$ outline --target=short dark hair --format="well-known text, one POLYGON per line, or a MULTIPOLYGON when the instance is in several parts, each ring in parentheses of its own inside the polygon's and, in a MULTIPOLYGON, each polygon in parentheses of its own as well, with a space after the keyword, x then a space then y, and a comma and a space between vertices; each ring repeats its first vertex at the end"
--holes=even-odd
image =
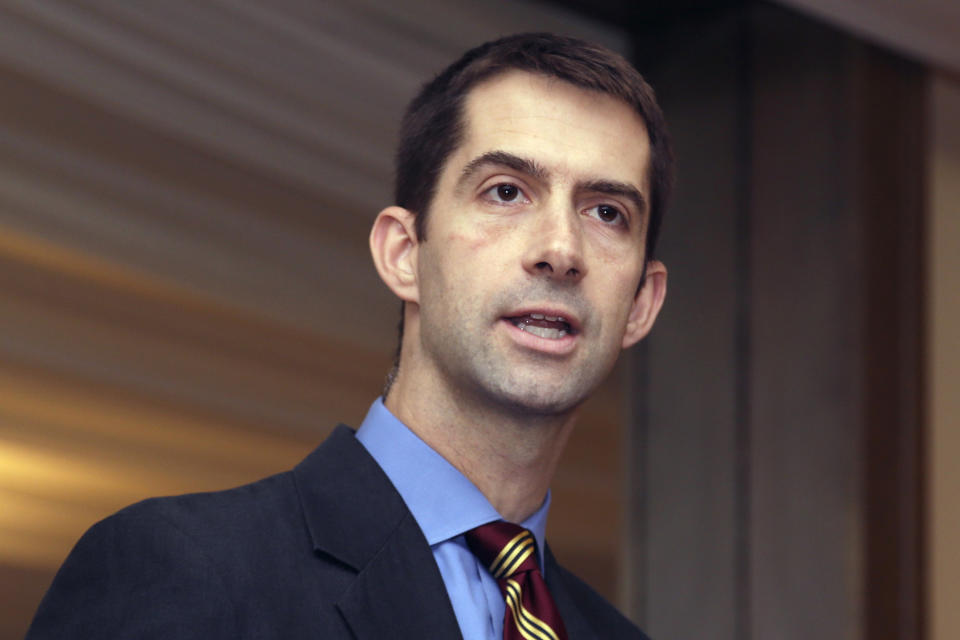
MULTIPOLYGON (((649 213, 644 259, 652 260, 664 213, 673 187, 673 158, 669 136, 662 112, 656 101, 654 92, 635 68, 620 55, 604 47, 574 38, 545 33, 525 33, 505 37, 473 48, 427 83, 409 104, 402 120, 395 163, 395 203, 415 214, 415 230, 418 241, 425 241, 428 215, 440 175, 448 158, 461 144, 465 129, 464 104, 469 92, 478 84, 501 73, 517 70, 559 79, 580 88, 612 96, 626 102, 643 119, 649 140, 651 156, 648 179, 650 184, 649 213)), ((404 323, 404 306, 401 304, 400 336, 392 369, 388 375, 383 393, 386 397, 399 369, 404 323)))
POLYGON ((439 177, 448 158, 462 141, 465 125, 463 114, 465 100, 471 89, 486 79, 511 70, 518 70, 560 79, 581 88, 609 95, 625 102, 640 115, 646 126, 651 152, 649 173, 650 193, 650 208, 645 250, 646 260, 652 259, 673 182, 673 158, 666 124, 652 89, 637 70, 620 55, 604 47, 573 38, 546 33, 530 33, 509 36, 483 44, 470 50, 426 84, 408 106, 401 124, 399 144, 395 162, 395 203, 416 215, 415 229, 419 240, 426 240, 426 221, 439 177))

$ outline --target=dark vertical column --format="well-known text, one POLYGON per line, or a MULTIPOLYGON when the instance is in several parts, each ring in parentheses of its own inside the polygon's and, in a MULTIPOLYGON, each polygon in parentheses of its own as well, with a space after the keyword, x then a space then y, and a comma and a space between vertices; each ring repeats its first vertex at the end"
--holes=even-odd
POLYGON ((862 419, 862 247, 858 237, 857 200, 854 172, 857 150, 852 111, 854 41, 841 33, 784 11, 761 7, 754 12, 755 62, 753 141, 751 275, 753 296, 749 321, 751 348, 751 556, 752 638, 795 640, 817 637, 853 640, 859 637, 863 593, 860 578, 863 544, 860 472, 862 419))
POLYGON ((634 364, 635 380, 644 384, 642 397, 634 395, 639 428, 633 451, 643 460, 633 485, 637 500, 633 517, 638 550, 634 556, 633 611, 655 639, 703 638, 741 640, 744 620, 742 545, 741 421, 738 416, 743 367, 735 344, 744 277, 738 249, 743 237, 745 168, 741 161, 745 126, 742 93, 746 61, 743 55, 741 14, 734 12, 701 22, 686 22, 674 28, 657 26, 638 38, 637 62, 655 85, 673 131, 681 186, 667 220, 659 256, 670 270, 667 303, 652 336, 637 354, 634 364))
POLYGON ((661 256, 671 271, 667 305, 651 338, 633 356, 634 469, 630 523, 634 546, 629 565, 632 611, 659 640, 694 638, 919 638, 922 631, 920 402, 922 281, 923 73, 916 67, 827 26, 770 5, 753 5, 695 20, 688 15, 674 25, 657 25, 638 34, 637 61, 656 87, 675 136, 679 168, 678 198, 666 224, 661 256))
POLYGON ((753 134, 754 108, 753 98, 756 80, 755 41, 751 13, 741 10, 738 21, 738 56, 740 60, 737 91, 738 130, 739 134, 736 159, 738 171, 735 256, 736 284, 736 326, 733 338, 736 362, 735 415, 735 441, 736 453, 734 474, 736 499, 734 517, 736 535, 735 554, 735 587, 737 608, 735 620, 735 637, 744 640, 752 639, 752 601, 751 595, 753 561, 751 547, 752 497, 752 447, 753 437, 750 418, 753 388, 752 382, 751 357, 753 349, 749 320, 752 308, 753 292, 752 272, 753 256, 750 249, 754 234, 752 177, 754 172, 753 134))

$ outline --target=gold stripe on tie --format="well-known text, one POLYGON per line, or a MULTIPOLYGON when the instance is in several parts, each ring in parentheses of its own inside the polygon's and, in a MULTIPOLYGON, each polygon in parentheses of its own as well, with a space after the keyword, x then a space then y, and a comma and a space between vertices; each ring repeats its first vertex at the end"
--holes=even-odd
POLYGON ((533 539, 531 538, 520 546, 517 550, 515 556, 512 560, 508 559, 504 564, 498 578, 508 577, 515 573, 522 564, 533 552, 535 547, 533 539))
POLYGON ((556 634, 548 624, 530 613, 522 604, 521 586, 514 580, 508 579, 506 583, 506 601, 517 628, 526 640, 559 640, 556 634))
POLYGON ((499 578, 502 571, 498 568, 502 562, 507 562, 509 558, 516 550, 520 548, 523 543, 526 539, 532 540, 532 537, 528 530, 523 530, 507 543, 490 565, 489 571, 495 578, 499 578))

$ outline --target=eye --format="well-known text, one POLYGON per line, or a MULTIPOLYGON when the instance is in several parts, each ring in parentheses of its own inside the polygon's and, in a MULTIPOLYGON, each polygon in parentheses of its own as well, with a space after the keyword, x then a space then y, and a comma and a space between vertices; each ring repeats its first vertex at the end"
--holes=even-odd
POLYGON ((588 216, 594 217, 603 222, 611 224, 617 224, 626 225, 626 218, 620 209, 612 205, 606 204, 601 204, 584 210, 588 216))
POLYGON ((522 190, 516 185, 509 183, 501 183, 486 190, 483 194, 484 198, 496 204, 509 204, 527 201, 526 197, 522 190))

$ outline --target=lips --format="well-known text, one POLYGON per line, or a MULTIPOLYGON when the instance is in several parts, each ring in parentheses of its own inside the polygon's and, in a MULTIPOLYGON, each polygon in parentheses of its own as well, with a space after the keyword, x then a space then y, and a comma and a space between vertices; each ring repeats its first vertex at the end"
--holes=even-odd
POLYGON ((568 335, 575 333, 575 329, 571 322, 563 316, 537 312, 530 312, 507 318, 511 323, 521 330, 544 339, 553 340, 558 340, 568 335))

